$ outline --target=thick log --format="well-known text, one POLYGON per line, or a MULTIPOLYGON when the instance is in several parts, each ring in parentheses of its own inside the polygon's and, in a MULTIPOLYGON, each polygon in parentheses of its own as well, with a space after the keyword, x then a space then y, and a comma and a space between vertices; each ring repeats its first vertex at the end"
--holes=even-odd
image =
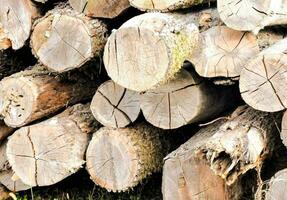
POLYGON ((105 24, 98 20, 90 18, 68 8, 57 8, 49 12, 35 23, 31 39, 31 45, 33 52, 40 62, 53 71, 62 72, 81 67, 85 63, 94 57, 100 55, 103 50, 106 41, 106 37, 105 35, 107 31, 105 24))
POLYGON ((218 11, 223 22, 229 27, 236 30, 247 31, 252 31, 255 33, 257 33, 266 26, 279 25, 283 24, 287 24, 287 3, 285 0, 281 1, 264 0, 260 1, 248 0, 243 1, 231 0, 218 0, 217 5, 218 11))
POLYGON ((266 157, 271 156, 273 151, 276 146, 278 138, 278 132, 276 128, 276 124, 280 118, 280 113, 272 117, 271 114, 258 111, 245 107, 240 107, 229 116, 225 118, 222 118, 203 128, 187 142, 166 157, 164 167, 162 192, 165 200, 195 199, 228 200, 241 199, 243 193, 242 188, 248 188, 247 184, 251 184, 249 189, 254 189, 257 184, 252 182, 249 176, 249 182, 245 182, 245 186, 240 184, 242 176, 251 170, 257 170, 259 174, 261 166, 266 157))
POLYGON ((8 189, 15 192, 27 190, 31 188, 31 187, 25 184, 18 178, 17 178, 15 174, 11 168, 10 164, 9 164, 6 152, 7 144, 7 140, 3 141, 5 142, 1 142, 0 149, 0 183, 2 184, 8 189))
POLYGON ((162 86, 155 89, 146 91, 140 95, 140 102, 142 111, 146 120, 155 126, 164 129, 174 129, 188 124, 210 119, 229 109, 238 102, 238 97, 240 96, 235 87, 221 86, 216 86, 210 82, 202 78, 193 70, 188 71, 183 69, 176 75, 175 79, 162 86))
POLYGON ((135 17, 126 22, 116 31, 111 34, 105 47, 104 58, 105 67, 109 75, 113 81, 125 88, 137 91, 144 91, 150 89, 166 82, 173 77, 175 73, 179 71, 184 61, 189 58, 192 53, 194 48, 198 41, 199 30, 192 22, 192 15, 188 14, 184 15, 174 14, 152 13, 147 13, 135 17))
POLYGON ((20 127, 41 118, 54 113, 64 107, 91 98, 97 86, 95 82, 80 76, 78 80, 74 81, 66 80, 56 76, 45 70, 39 66, 34 67, 36 68, 17 73, 9 77, 3 79, 0 83, 0 113, 7 125, 13 127, 20 127))
POLYGON ((151 10, 155 11, 168 12, 180 9, 187 8, 197 5, 201 4, 208 3, 215 1, 216 0, 129 0, 132 6, 144 11, 151 10))
POLYGON ((94 133, 93 137, 88 147, 86 156, 87 164, 87 169, 93 181, 98 185, 110 191, 118 192, 120 191, 124 191, 135 186, 152 173, 160 171, 162 166, 162 160, 168 150, 168 143, 161 135, 161 130, 155 128, 151 126, 142 123, 129 128, 117 129, 107 128, 105 127, 94 133))
POLYGON ((287 101, 287 95, 285 87, 287 83, 286 73, 287 65, 286 63, 287 59, 287 39, 283 39, 270 47, 264 50, 248 63, 243 69, 240 76, 240 89, 241 95, 245 102, 254 108, 258 110, 269 112, 274 112, 286 109, 287 101))
POLYGON ((97 130, 99 126, 99 123, 95 121, 89 109, 89 105, 78 104, 69 108, 62 113, 54 117, 40 123, 22 128, 16 131, 9 139, 7 145, 7 154, 8 160, 13 170, 26 185, 33 186, 43 186, 52 185, 64 179, 79 170, 85 162, 84 159, 84 155, 90 138, 89 134, 97 130))
POLYGON ((140 113, 140 108, 139 93, 126 89, 122 87, 110 80, 102 84, 98 89, 95 94, 91 103, 91 109, 94 116, 100 123, 107 127, 122 128, 127 126, 135 121, 138 117, 140 113))
POLYGON ((82 12, 88 16, 92 17, 107 18, 114 18, 118 16, 122 13, 128 8, 130 7, 130 4, 128 0, 116 0, 118 1, 110 0, 69 0, 69 2, 72 8, 79 12, 82 12))
MULTIPOLYGON (((0 10, 0 22, 4 31, 4 35, 0 36, 0 40, 4 40, 9 43, 11 43, 13 49, 19 49, 25 45, 26 41, 30 36, 31 31, 33 22, 36 18, 40 17, 40 13, 38 8, 35 5, 32 0, 2 0, 0 10)), ((4 45, 4 48, 1 46, 0 50, 8 47, 4 45)))

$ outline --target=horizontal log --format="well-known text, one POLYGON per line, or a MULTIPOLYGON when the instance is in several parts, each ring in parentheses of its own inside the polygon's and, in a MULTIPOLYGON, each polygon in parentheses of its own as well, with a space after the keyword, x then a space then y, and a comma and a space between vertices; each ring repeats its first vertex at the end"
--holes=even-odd
POLYGON ((95 94, 91 103, 91 110, 95 118, 102 124, 107 127, 122 128, 127 126, 135 121, 138 117, 140 113, 139 93, 124 88, 109 80, 100 85, 95 94))
POLYGON ((111 34, 105 47, 104 56, 104 63, 108 74, 113 81, 125 88, 137 91, 144 91, 150 89, 166 82, 173 77, 175 73, 179 71, 184 61, 189 58, 198 40, 198 28, 191 22, 192 16, 188 14, 184 15, 156 13, 148 13, 134 17, 126 22, 117 30, 111 34))
POLYGON ((69 8, 62 8, 58 7, 53 10, 49 11, 44 17, 38 20, 34 25, 33 32, 31 38, 31 47, 35 55, 43 65, 53 71, 62 72, 72 70, 72 69, 81 67, 82 65, 96 56, 99 56, 103 50, 106 40, 107 29, 105 24, 99 20, 87 17, 69 8))
POLYGON ((89 134, 96 131, 100 124, 94 120, 89 108, 89 104, 78 104, 67 109, 62 113, 43 122, 21 128, 14 133, 9 139, 7 145, 7 154, 8 160, 13 170, 26 185, 33 186, 45 186, 52 185, 64 179, 79 170, 85 162, 84 159, 84 155, 90 138, 89 134))
POLYGON ((64 107, 85 100, 90 99, 97 87, 95 81, 88 80, 86 76, 79 76, 77 80, 70 80, 62 79, 52 74, 39 66, 35 66, 34 68, 17 73, 9 77, 7 77, 0 82, 0 113, 7 125, 13 127, 20 127, 41 118, 54 113, 64 107))

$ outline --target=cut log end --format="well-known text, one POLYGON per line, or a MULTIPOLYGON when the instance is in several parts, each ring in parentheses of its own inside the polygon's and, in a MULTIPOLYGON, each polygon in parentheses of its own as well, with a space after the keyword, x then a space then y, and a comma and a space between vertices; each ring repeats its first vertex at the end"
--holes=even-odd
POLYGON ((100 86, 97 91, 93 98, 91 105, 91 109, 93 114, 98 121, 106 127, 121 128, 125 127, 134 122, 138 117, 140 113, 139 97, 139 93, 124 88, 118 85, 112 81, 107 81, 100 86))
POLYGON ((260 191, 261 194, 260 195, 264 196, 264 199, 266 200, 283 199, 287 199, 286 187, 287 181, 287 169, 283 169, 275 174, 268 183, 267 182, 268 188, 267 187, 266 191, 260 191))

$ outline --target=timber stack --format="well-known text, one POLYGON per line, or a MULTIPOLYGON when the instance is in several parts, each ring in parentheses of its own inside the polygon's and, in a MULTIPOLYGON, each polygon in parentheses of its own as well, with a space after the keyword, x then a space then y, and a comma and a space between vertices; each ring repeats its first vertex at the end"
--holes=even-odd
POLYGON ((284 200, 286 196, 287 162, 275 168, 272 160, 284 160, 277 156, 287 148, 287 37, 287 1, 266 0, 262 1, 210 0, 90 0, 0 0, 0 183, 10 191, 16 192, 38 187, 54 185, 84 168, 94 183, 110 192, 125 192, 131 190, 154 173, 162 173, 162 199, 167 200, 183 200, 204 199, 208 200, 273 199, 284 200), (188 140, 180 138, 182 134, 189 136, 188 140))

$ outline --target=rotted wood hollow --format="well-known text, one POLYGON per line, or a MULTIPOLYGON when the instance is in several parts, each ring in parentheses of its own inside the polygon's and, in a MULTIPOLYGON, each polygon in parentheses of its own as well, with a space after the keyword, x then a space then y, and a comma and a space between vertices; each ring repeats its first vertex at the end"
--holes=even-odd
POLYGON ((266 26, 279 25, 283 24, 287 24, 287 3, 285 0, 281 1, 264 0, 260 1, 247 0, 243 1, 231 0, 218 0, 217 5, 218 11, 223 22, 229 27, 236 30, 248 31, 252 31, 255 33, 257 33, 266 26))
POLYGON ((41 63, 51 70, 59 72, 62 72, 81 67, 85 63, 94 57, 100 55, 103 50, 106 41, 106 37, 105 35, 107 31, 105 24, 99 20, 90 18, 69 8, 56 8, 49 12, 35 23, 31 39, 31 46, 34 53, 41 63))
POLYGON ((130 4, 128 0, 116 0, 118 1, 110 0, 69 0, 69 2, 73 9, 74 9, 79 12, 82 12, 88 16, 92 17, 107 18, 114 18, 118 16, 122 13, 128 8, 130 7, 130 4))
POLYGON ((216 0, 129 0, 132 6, 144 11, 151 10, 155 11, 154 10, 163 12, 167 12, 190 7, 201 4, 208 3, 215 1, 216 0))
POLYGON ((244 106, 239 108, 226 118, 222 118, 202 129, 186 143, 166 157, 164 166, 162 191, 165 200, 190 199, 206 199, 217 200, 228 199, 232 200, 237 199, 241 199, 243 190, 240 180, 242 176, 252 169, 259 170, 266 157, 271 156, 278 141, 278 133, 276 127, 276 123, 278 123, 281 116, 280 114, 273 115, 271 114, 257 111, 249 107, 244 106))
POLYGON ((138 117, 140 113, 140 108, 139 95, 138 93, 124 88, 109 80, 104 83, 100 86, 95 94, 91 103, 91 109, 94 116, 100 123, 107 127, 122 128, 127 126, 135 121, 138 117))
POLYGON ((196 44, 197 46, 199 32, 197 27, 191 21, 193 16, 188 14, 184 15, 177 14, 147 13, 135 17, 126 22, 116 31, 111 34, 105 47, 104 56, 104 61, 107 72, 113 81, 125 88, 137 91, 145 91, 164 83, 173 78, 174 74, 180 70, 184 61, 188 59, 191 55, 196 44))
POLYGON ((216 86, 198 75, 194 70, 188 71, 183 69, 176 75, 175 79, 162 86, 155 89, 146 91, 140 95, 140 102, 142 111, 146 120, 157 127, 165 129, 175 129, 190 123, 198 122, 204 120, 211 119, 219 114, 235 105, 238 101, 237 99, 239 95, 235 87, 221 86, 216 86))
POLYGON ((16 50, 19 49, 25 45, 26 41, 30 36, 32 25, 36 18, 40 17, 40 13, 39 8, 38 9, 32 0, 1 0, 0 15, 0 50, 5 49, 10 46, 9 43, 11 44, 12 48, 16 50), (6 45, 2 45, 3 40, 6 45))
POLYGON ((240 79, 240 89, 241 95, 245 102, 254 108, 258 110, 269 112, 274 112, 286 109, 287 103, 287 95, 285 87, 287 83, 286 71, 287 67, 287 39, 283 39, 270 47, 264 50, 253 59, 245 66, 241 72, 240 79))
POLYGON ((88 147, 86 156, 87 164, 87 169, 93 181, 98 185, 110 191, 118 192, 127 190, 135 186, 152 173, 157 172, 161 170, 163 157, 167 154, 168 148, 168 142, 161 135, 161 130, 142 123, 129 128, 117 129, 107 128, 105 127, 94 133, 93 137, 88 147))
POLYGON ((0 113, 7 125, 13 127, 20 127, 41 118, 51 114, 66 106, 91 98, 97 86, 95 82, 80 76, 77 81, 71 81, 57 77, 49 72, 37 66, 33 69, 24 71, 3 79, 0 83, 0 113))
POLYGON ((8 160, 13 170, 26 185, 33 186, 45 186, 52 185, 64 179, 79 170, 85 162, 84 159, 84 155, 90 138, 89 133, 95 132, 99 128, 99 123, 95 121, 89 109, 89 104, 77 104, 74 106, 69 108, 62 113, 58 115, 40 123, 22 128, 16 131, 9 139, 7 145, 7 154, 8 160))
POLYGON ((0 149, 0 183, 2 184, 11 191, 16 192, 27 190, 31 188, 31 187, 23 183, 17 176, 11 168, 11 167, 8 161, 6 152, 7 144, 7 140, 1 142, 0 149))

